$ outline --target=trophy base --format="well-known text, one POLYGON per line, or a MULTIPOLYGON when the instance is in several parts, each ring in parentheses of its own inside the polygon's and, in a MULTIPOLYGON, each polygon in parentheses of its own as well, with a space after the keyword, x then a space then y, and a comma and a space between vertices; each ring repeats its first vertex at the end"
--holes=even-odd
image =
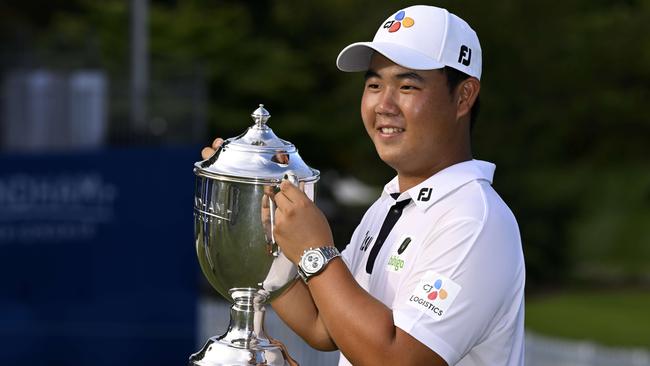
POLYGON ((262 366, 289 366, 281 344, 268 338, 264 330, 264 315, 265 311, 263 303, 267 297, 252 289, 248 288, 238 288, 229 290, 234 302, 231 308, 230 325, 227 332, 220 336, 210 338, 200 351, 190 356, 189 361, 189 366, 243 366, 247 365, 262 366))
POLYGON ((289 366, 289 364, 285 359, 281 348, 270 343, 267 345, 258 345, 246 348, 241 348, 227 341, 220 337, 211 337, 201 350, 190 357, 189 366, 236 366, 243 365, 266 366, 289 366))

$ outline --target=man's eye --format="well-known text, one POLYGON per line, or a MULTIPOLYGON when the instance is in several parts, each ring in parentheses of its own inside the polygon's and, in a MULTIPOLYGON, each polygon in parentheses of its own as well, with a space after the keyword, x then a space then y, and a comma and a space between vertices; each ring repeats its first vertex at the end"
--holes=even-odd
POLYGON ((379 84, 373 83, 369 83, 368 85, 367 83, 367 88, 370 89, 377 89, 379 88, 379 84))
POLYGON ((416 90, 419 89, 415 86, 411 85, 402 85, 400 88, 400 89, 405 90, 416 90))

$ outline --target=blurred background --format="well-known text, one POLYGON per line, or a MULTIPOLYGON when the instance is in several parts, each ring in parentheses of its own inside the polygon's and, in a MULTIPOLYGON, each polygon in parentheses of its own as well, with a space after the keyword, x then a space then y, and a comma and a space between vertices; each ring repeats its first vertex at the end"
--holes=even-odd
MULTIPOLYGON (((242 133, 252 122, 249 115, 261 102, 271 111, 270 127, 281 137, 294 143, 307 163, 323 172, 318 203, 332 223, 336 241, 343 248, 362 214, 394 173, 378 159, 358 115, 364 75, 338 72, 334 58, 350 42, 371 39, 380 23, 391 13, 414 2, 380 0, 355 1, 77 0, 20 1, 2 0, 0 12, 0 364, 93 365, 178 365, 227 322, 227 306, 204 281, 194 254, 192 218, 193 164, 215 136, 231 137, 242 133)), ((481 110, 474 133, 474 157, 497 163, 494 185, 519 219, 527 265, 527 365, 650 365, 650 117, 650 0, 489 1, 441 0, 428 4, 445 7, 467 20, 479 34, 483 50, 481 110)), ((303 364, 332 364, 333 354, 311 354, 303 364)))

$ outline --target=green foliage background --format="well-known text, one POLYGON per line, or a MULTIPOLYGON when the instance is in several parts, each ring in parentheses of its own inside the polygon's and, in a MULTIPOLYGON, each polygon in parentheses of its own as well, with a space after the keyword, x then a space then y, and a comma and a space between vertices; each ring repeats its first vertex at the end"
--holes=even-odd
MULTIPOLYGON (((519 1, 441 0, 430 4, 445 7, 467 20, 478 33, 483 47, 482 108, 474 135, 475 157, 498 163, 494 184, 518 217, 526 252, 529 290, 574 281, 649 284, 650 275, 650 120, 647 113, 650 90, 650 1, 572 0, 557 3, 539 0, 519 1)), ((248 116, 257 103, 264 102, 273 114, 270 124, 283 137, 297 144, 305 161, 322 170, 333 169, 344 175, 352 175, 378 187, 394 174, 378 160, 361 124, 358 110, 363 75, 338 72, 334 61, 340 49, 352 42, 371 39, 378 26, 389 14, 413 2, 380 0, 370 1, 257 1, 171 0, 150 2, 150 50, 152 79, 190 72, 202 74, 209 86, 209 133, 201 143, 207 144, 213 136, 234 136, 249 124, 248 116)), ((0 3, 0 51, 14 51, 27 44, 34 49, 33 63, 62 67, 103 67, 116 79, 128 78, 128 10, 127 1, 50 1, 0 3), (64 62, 57 59, 60 54, 68 55, 64 62)))

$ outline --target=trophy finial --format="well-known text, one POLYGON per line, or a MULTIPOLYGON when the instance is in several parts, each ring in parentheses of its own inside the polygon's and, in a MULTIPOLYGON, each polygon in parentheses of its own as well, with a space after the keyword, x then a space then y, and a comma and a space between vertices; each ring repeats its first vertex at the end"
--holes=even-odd
POLYGON ((271 116, 269 112, 264 108, 264 104, 259 104, 259 106, 251 115, 254 121, 257 128, 264 128, 268 120, 271 116))

